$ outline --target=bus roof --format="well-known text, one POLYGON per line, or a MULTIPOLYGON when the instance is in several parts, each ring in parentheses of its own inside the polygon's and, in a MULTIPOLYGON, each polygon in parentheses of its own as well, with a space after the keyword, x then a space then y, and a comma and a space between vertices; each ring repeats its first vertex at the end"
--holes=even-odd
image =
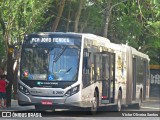
POLYGON ((86 38, 88 38, 94 40, 99 40, 105 42, 110 43, 110 40, 106 38, 96 35, 92 34, 84 33, 81 35, 84 36, 86 38))
POLYGON ((131 47, 130 47, 132 51, 132 54, 135 55, 139 56, 143 58, 147 58, 145 59, 150 60, 148 55, 145 54, 136 50, 135 48, 131 47))
POLYGON ((127 45, 121 44, 110 43, 110 46, 108 47, 112 48, 117 51, 121 51, 126 52, 127 50, 127 49, 132 52, 133 55, 139 56, 148 60, 150 60, 148 55, 145 54, 136 50, 136 49, 132 47, 127 45))
POLYGON ((125 47, 131 50, 132 54, 138 56, 142 57, 140 58, 146 58, 144 59, 150 60, 148 55, 141 52, 132 47, 127 45, 122 45, 125 47))

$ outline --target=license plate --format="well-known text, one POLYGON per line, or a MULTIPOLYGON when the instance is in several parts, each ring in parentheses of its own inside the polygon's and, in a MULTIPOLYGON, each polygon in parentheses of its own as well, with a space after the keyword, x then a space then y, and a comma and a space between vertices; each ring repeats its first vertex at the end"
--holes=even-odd
POLYGON ((44 100, 40 102, 42 103, 40 104, 45 105, 52 105, 54 103, 52 101, 44 100))

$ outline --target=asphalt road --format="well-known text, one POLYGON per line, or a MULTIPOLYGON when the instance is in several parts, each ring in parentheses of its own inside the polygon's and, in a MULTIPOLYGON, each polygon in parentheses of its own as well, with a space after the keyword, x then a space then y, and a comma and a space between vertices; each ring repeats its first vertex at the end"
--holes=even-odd
POLYGON ((105 111, 103 112, 99 112, 94 115, 92 115, 88 112, 76 112, 65 110, 57 110, 56 112, 50 111, 40 112, 33 109, 29 109, 26 111, 19 111, 14 114, 12 112, 12 117, 1 117, 0 120, 2 119, 13 120, 21 119, 26 120, 107 120, 126 120, 130 119, 128 120, 160 120, 160 100, 156 100, 152 99, 154 100, 147 100, 146 102, 142 103, 142 108, 140 109, 139 110, 134 108, 134 106, 124 107, 121 112, 110 112, 110 109, 111 111, 113 107, 111 107, 105 108, 105 111), (159 117, 155 116, 158 115, 159 115, 159 117), (19 113, 19 117, 18 115, 19 113))

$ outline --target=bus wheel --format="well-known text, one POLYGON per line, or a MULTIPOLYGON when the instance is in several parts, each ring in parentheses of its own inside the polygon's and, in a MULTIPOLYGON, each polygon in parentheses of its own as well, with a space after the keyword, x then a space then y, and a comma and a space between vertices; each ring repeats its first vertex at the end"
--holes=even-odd
POLYGON ((122 94, 120 90, 118 93, 118 98, 116 107, 116 111, 121 111, 122 103, 122 94))
POLYGON ((95 90, 94 95, 92 102, 91 110, 91 114, 95 114, 97 112, 98 104, 98 96, 96 91, 95 90))

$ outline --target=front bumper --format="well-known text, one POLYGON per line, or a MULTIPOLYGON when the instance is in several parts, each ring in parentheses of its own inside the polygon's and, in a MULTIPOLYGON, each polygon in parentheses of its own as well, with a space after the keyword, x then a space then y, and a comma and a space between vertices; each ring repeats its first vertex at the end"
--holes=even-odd
POLYGON ((42 105, 42 101, 46 100, 47 102, 47 100, 52 102, 52 105, 43 105, 46 106, 51 106, 55 108, 59 109, 63 108, 62 109, 68 108, 66 109, 81 107, 89 107, 91 106, 91 102, 84 101, 82 102, 80 98, 80 93, 77 93, 72 96, 68 97, 67 96, 59 97, 44 97, 36 96, 28 95, 28 96, 19 91, 18 92, 18 103, 21 107, 22 106, 37 105, 38 106, 42 105))

